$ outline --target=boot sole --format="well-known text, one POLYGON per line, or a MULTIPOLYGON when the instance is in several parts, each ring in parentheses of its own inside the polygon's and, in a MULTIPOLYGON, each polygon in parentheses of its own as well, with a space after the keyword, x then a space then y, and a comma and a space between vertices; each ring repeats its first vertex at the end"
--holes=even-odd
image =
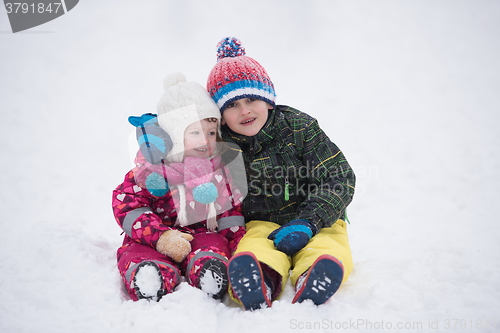
MULTIPOLYGON (((220 286, 220 291, 216 294, 212 294, 213 299, 222 299, 227 292, 228 286, 228 277, 227 268, 225 264, 221 260, 215 259, 208 259, 204 264, 201 273, 200 282, 204 275, 208 272, 213 272, 215 271, 209 268, 213 268, 212 267, 216 268, 221 277, 220 286)), ((199 289, 203 290, 201 287, 201 281, 200 284, 199 289)))
POLYGON ((167 294, 166 290, 163 288, 164 284, 163 275, 162 277, 161 271, 157 264, 153 262, 149 261, 145 261, 138 265, 136 269, 134 277, 134 288, 136 292, 136 294, 139 299, 143 299, 152 300, 156 297, 156 301, 159 301, 163 296, 167 294), (157 272, 161 287, 155 296, 147 296, 143 295, 136 283, 136 277, 140 270, 141 269, 146 266, 151 266, 155 268, 157 272))
POLYGON ((304 282, 299 290, 298 289, 292 303, 301 302, 308 299, 312 300, 314 304, 318 305, 323 304, 331 297, 333 296, 340 286, 343 278, 343 271, 344 271, 342 263, 332 256, 328 255, 323 255, 318 257, 309 270, 307 274, 304 282))
POLYGON ((240 252, 229 261, 228 270, 229 279, 234 296, 241 302, 246 310, 255 310, 266 306, 271 308, 271 300, 268 298, 264 281, 264 276, 260 265, 254 254, 247 252, 240 252))

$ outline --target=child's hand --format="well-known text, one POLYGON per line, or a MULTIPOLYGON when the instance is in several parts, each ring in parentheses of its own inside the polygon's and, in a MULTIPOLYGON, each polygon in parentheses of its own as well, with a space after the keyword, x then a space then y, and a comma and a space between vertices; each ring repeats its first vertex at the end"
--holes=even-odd
POLYGON ((316 235, 317 229, 313 224, 306 220, 300 219, 293 220, 273 231, 268 237, 268 239, 273 240, 276 248, 289 256, 292 256, 307 245, 312 236, 316 235))
POLYGON ((178 263, 182 262, 191 251, 191 246, 190 241, 194 239, 190 234, 184 233, 177 230, 169 230, 164 232, 158 241, 156 247, 157 251, 171 258, 178 263))

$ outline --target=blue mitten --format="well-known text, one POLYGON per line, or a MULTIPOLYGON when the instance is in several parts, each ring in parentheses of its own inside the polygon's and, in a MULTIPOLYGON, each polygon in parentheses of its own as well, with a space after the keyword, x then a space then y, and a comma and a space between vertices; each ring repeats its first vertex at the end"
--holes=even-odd
POLYGON ((167 156, 173 145, 171 138, 158 124, 156 115, 150 113, 146 113, 139 117, 132 116, 128 119, 131 124, 136 127, 136 135, 141 152, 148 162, 152 164, 158 164, 167 156))
POLYGON ((307 220, 299 219, 291 221, 272 232, 268 237, 268 239, 273 240, 276 248, 289 256, 292 256, 308 244, 309 240, 317 233, 317 227, 307 220))

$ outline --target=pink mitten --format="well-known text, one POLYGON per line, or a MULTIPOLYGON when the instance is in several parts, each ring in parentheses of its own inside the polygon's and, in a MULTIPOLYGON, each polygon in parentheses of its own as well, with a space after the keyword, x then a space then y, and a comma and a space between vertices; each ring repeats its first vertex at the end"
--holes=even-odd
POLYGON ((177 230, 168 230, 162 234, 159 239, 156 246, 157 251, 171 258, 178 263, 182 262, 191 251, 191 246, 190 242, 194 237, 189 234, 183 233, 177 230))

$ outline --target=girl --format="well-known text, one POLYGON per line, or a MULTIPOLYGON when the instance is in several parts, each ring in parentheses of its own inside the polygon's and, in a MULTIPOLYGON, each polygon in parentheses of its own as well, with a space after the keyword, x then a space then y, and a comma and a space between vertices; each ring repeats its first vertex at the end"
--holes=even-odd
POLYGON ((174 291, 184 275, 189 284, 202 290, 219 300, 227 293, 227 261, 245 232, 244 219, 239 209, 247 188, 235 186, 231 179, 230 167, 237 165, 239 156, 232 150, 217 141, 219 130, 220 112, 202 85, 186 81, 184 75, 177 73, 166 77, 164 81, 165 92, 158 103, 158 115, 146 114, 140 117, 130 117, 129 121, 135 126, 140 146, 135 162, 137 166, 127 174, 123 183, 114 190, 112 205, 116 220, 125 233, 123 244, 117 251, 118 267, 127 291, 134 301, 142 298, 159 301, 163 295, 174 291))

